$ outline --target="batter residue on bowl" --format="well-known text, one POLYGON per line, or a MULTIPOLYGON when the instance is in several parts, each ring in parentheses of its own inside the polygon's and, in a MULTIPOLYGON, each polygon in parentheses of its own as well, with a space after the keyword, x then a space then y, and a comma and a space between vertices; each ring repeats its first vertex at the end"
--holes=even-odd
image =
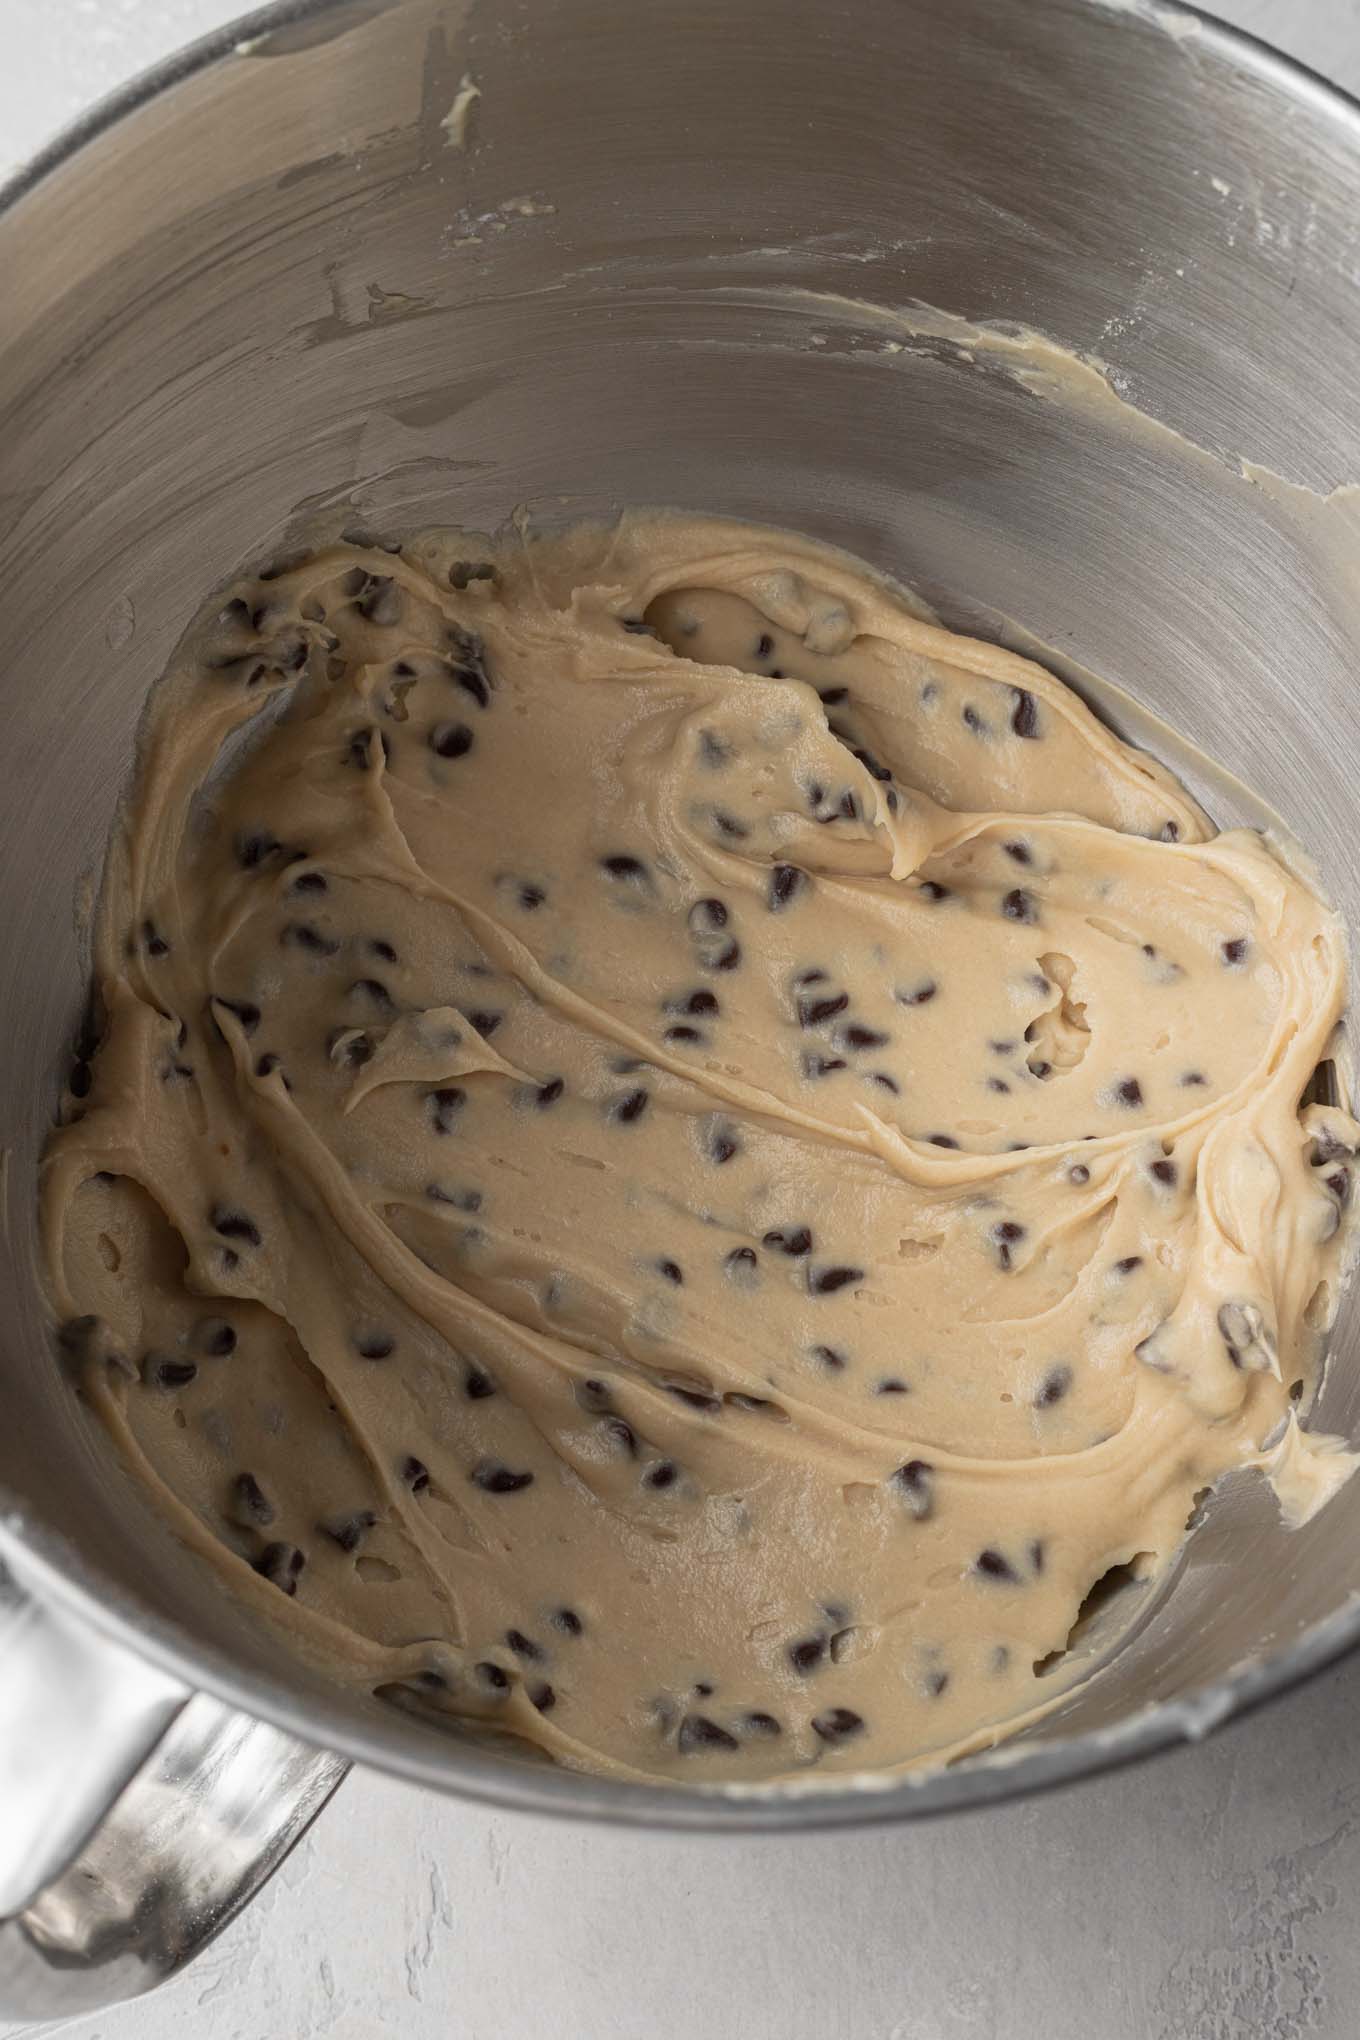
POLYGON ((491 1721, 578 1767, 699 1782, 899 1766, 986 1743, 1059 1692, 1069 1631, 1102 1576, 1154 1576, 1176 1550, 1196 1496, 1228 1468, 1262 1466, 1297 1513, 1330 1493, 1351 1460, 1295 1424, 1335 1304, 1358 1128, 1342 1109, 1299 1102, 1340 1014, 1345 944, 1336 917, 1255 833, 1218 834, 1182 789, 1035 664, 940 629, 855 564, 795 536, 657 517, 478 553, 436 535, 388 552, 341 545, 243 585, 198 626, 149 711, 137 788, 112 846, 97 934, 95 1028, 44 1168, 51 1289, 91 1399, 180 1534, 334 1674, 428 1710, 491 1721))

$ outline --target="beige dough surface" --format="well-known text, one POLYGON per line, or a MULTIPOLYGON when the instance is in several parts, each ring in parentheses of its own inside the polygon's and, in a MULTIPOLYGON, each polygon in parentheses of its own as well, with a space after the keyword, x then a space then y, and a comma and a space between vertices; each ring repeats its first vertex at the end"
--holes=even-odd
POLYGON ((95 948, 99 1015, 44 1165, 44 1217, 54 1303, 89 1398, 178 1533, 307 1658, 408 1708, 493 1723, 574 1766, 699 1783, 904 1766, 987 1744, 1059 1697, 1077 1659, 1062 1654, 1094 1582, 1164 1569, 1200 1493, 1230 1468, 1259 1466, 1296 1517, 1322 1502, 1352 1465, 1335 1442, 1299 1431, 1339 1284, 1357 1126, 1340 1107, 1299 1103, 1341 1012, 1345 945, 1336 917, 1255 833, 1219 834, 1167 772, 1119 741, 1038 665, 938 628, 865 569, 802 538, 702 520, 655 517, 480 550, 437 534, 389 552, 337 545, 215 601, 150 705, 137 785, 111 847, 95 948))

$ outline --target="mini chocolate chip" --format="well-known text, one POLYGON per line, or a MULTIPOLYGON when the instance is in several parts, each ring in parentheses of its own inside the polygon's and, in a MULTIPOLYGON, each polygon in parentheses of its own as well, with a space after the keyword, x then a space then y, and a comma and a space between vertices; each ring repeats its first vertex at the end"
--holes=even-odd
POLYGON ((601 869, 609 876, 615 879, 629 881, 642 881, 648 879, 648 868, 642 860, 630 854, 616 853, 600 858, 601 869))
POLYGON ((699 958, 704 968, 716 971, 729 971, 737 968, 741 960, 741 950, 736 938, 729 938, 713 955, 699 958))
POLYGON ((213 1205, 210 1215, 210 1223, 215 1231, 224 1238, 239 1240, 257 1248, 261 1243, 261 1233, 255 1223, 245 1214, 233 1208, 221 1204, 213 1205))
POLYGON ((564 1606, 555 1610, 550 1617, 553 1626, 563 1633, 578 1638, 583 1632, 584 1625, 579 1614, 570 1607, 564 1606))
POLYGON ((810 1079, 815 1079, 830 1073, 846 1069, 848 1065, 844 1058, 808 1052, 801 1057, 801 1066, 804 1076, 810 1079))
POLYGON ((1037 905, 1032 894, 1022 888, 1015 888, 1004 895, 1001 902, 1001 911, 1005 917, 1031 926, 1038 921, 1037 905))
POLYGON ((235 1015, 244 1033, 248 1036, 254 1033, 260 1024, 261 1016, 260 1008, 251 1001, 235 1001, 215 996, 211 1004, 224 1008, 235 1015))
POLYGON ((975 734, 980 734, 989 729, 986 721, 971 704, 965 704, 961 712, 961 717, 965 725, 975 734))
POLYGON ((749 835, 749 830, 743 823, 729 813, 715 808, 713 812, 713 822, 719 833, 730 840, 745 840, 749 835))
POLYGON ((534 1094, 534 1102, 537 1108, 546 1109, 556 1102, 563 1094, 565 1088, 564 1080, 559 1077, 547 1080, 537 1088, 534 1094))
POLYGON ((992 1548, 987 1548, 980 1553, 975 1561, 974 1570, 984 1576, 1001 1582, 1019 1583, 1019 1575, 1007 1559, 998 1551, 992 1548))
POLYGON ((733 1129, 722 1123, 710 1130, 708 1142, 708 1157, 716 1166, 723 1166, 742 1152, 741 1142, 733 1129))
POLYGON ((1225 964, 1232 966, 1240 964, 1245 958, 1248 947, 1248 940, 1244 937, 1222 941, 1221 950, 1225 964))
POLYGON ((951 897, 950 889, 939 882, 933 881, 924 881, 918 888, 919 896, 929 903, 935 904, 951 897))
POLYGON ((319 1523, 318 1528, 335 1542, 343 1552, 350 1553, 357 1551, 366 1534, 378 1522, 375 1512, 369 1509, 362 1509, 342 1518, 333 1519, 319 1523))
POLYGON ((703 1749, 735 1750, 739 1748, 737 1738, 710 1718, 691 1713, 681 1720, 677 1740, 677 1748, 684 1755, 703 1749))
POLYGON ((751 1246, 739 1246, 729 1251, 725 1258, 724 1265, 726 1272, 734 1279, 748 1284, 757 1271, 759 1257, 751 1246))
POLYGON ((1120 1259, 1113 1264, 1113 1272, 1120 1277, 1125 1277, 1142 1265, 1142 1257, 1138 1255, 1130 1255, 1120 1259))
POLYGON ((305 1554, 296 1546, 280 1541, 269 1543, 253 1562, 253 1570, 288 1596, 296 1595, 298 1577, 306 1565, 305 1554))
POLYGON ((359 996, 385 1016, 396 1015, 396 1004, 385 984, 371 977, 354 980, 347 989, 347 996, 359 996))
POLYGON ((453 1130, 454 1118, 465 1102, 466 1093, 460 1087, 450 1086, 434 1090, 426 1094, 426 1102, 433 1130, 439 1135, 449 1135, 453 1130))
POLYGON ((798 1024, 804 1028, 812 1028, 821 1025, 846 1010, 850 1003, 848 994, 842 993, 829 997, 799 1001, 797 1007, 798 1024))
POLYGON ((538 1712, 546 1714, 557 1704, 557 1694, 552 1685, 545 1680, 535 1683, 528 1691, 529 1700, 538 1712))
POLYGON ((464 1394, 470 1400, 488 1399, 497 1392, 492 1378, 482 1369, 474 1366, 469 1368, 464 1381, 464 1394))
POLYGON ((1160 834, 1160 840, 1171 843, 1176 843, 1179 839, 1180 833, 1178 824, 1173 820, 1168 820, 1163 824, 1160 834))
POLYGON ((887 1034, 859 1023, 852 1023, 840 1030, 840 1039, 843 1044, 853 1050, 871 1049, 886 1046, 890 1038, 887 1034))
POLYGON ((672 1260, 664 1259, 657 1263, 659 1273, 668 1281, 678 1286, 682 1285, 684 1280, 683 1272, 678 1263, 672 1260))
POLYGON ((1113 1088, 1112 1097, 1119 1104, 1131 1109, 1136 1109, 1142 1106, 1144 1101, 1140 1082, 1135 1078, 1126 1078, 1117 1083, 1113 1088))
POLYGON ((468 726, 460 722, 439 722, 430 730, 428 740, 429 746, 440 758, 452 760, 468 755, 474 743, 474 734, 468 726))
POLYGON ((876 1384, 873 1392, 877 1395, 892 1395, 908 1393, 907 1384, 898 1377, 889 1377, 881 1380, 876 1384))
POLYGON ((674 1463, 667 1460, 659 1463, 647 1471, 643 1476, 644 1485, 659 1490, 667 1489, 674 1484, 678 1474, 678 1470, 674 1463))
POLYGON ((281 946, 298 948, 320 957, 332 957, 339 953, 340 944, 338 940, 326 936, 310 923, 290 923, 281 930, 279 939, 281 946))
POLYGON ((480 1682, 493 1692, 502 1694, 509 1691, 512 1682, 507 1672, 499 1665, 488 1659, 477 1663, 473 1668, 480 1682))
POLYGON ((932 1000, 938 994, 938 984, 933 981, 928 981, 908 991, 899 989, 893 994, 897 1002, 905 1006, 920 1006, 932 1000))
POLYGON ((541 1646, 517 1628, 510 1628, 505 1633, 505 1641, 512 1651, 518 1656, 530 1662, 541 1662, 545 1656, 541 1646))
POLYGON ((266 1527, 275 1520, 276 1509, 252 1472, 240 1472, 231 1483, 228 1514, 243 1528, 266 1527))
POLYGON ((1085 1164, 1077 1163, 1072 1165, 1068 1171, 1069 1181, 1074 1185, 1080 1187, 1090 1182, 1090 1170, 1085 1164))
POLYGON ((1035 1398, 1035 1406, 1041 1408, 1051 1407, 1066 1396, 1072 1384, 1072 1371, 1069 1366, 1062 1364, 1049 1370, 1039 1388, 1035 1398))
POLYGON ((149 1352, 143 1358, 141 1370, 143 1380, 164 1388, 176 1388, 186 1386, 196 1378, 198 1371, 197 1364, 191 1360, 178 1359, 149 1352))
POLYGON ((847 791, 841 797, 839 804, 839 813, 844 819, 852 821, 857 819, 859 815, 859 806, 857 798, 853 791, 847 791))
POLYGON ((717 1412, 721 1409, 721 1399, 709 1392, 677 1384, 666 1384, 667 1392, 689 1407, 709 1414, 717 1412))
POLYGON ((1006 854, 1015 862, 1024 867, 1032 866, 1033 860, 1032 850, 1028 844, 1019 840, 1006 841, 1002 846, 1006 854))
POLYGON ((837 1265, 810 1271, 808 1282, 809 1292, 817 1295, 830 1294, 863 1279, 864 1269, 849 1265, 837 1265))
POLYGON ((793 1228, 768 1230, 763 1237, 763 1243, 766 1247, 794 1257, 800 1257, 809 1253, 812 1247, 812 1236, 809 1229, 805 1226, 793 1228))
POLYGON ((1190 1071, 1183 1074, 1178 1080, 1181 1087, 1202 1087, 1207 1086, 1208 1080, 1204 1074, 1198 1071, 1190 1071))
POLYGON ((370 1061, 374 1053, 373 1039, 366 1033, 344 1028, 333 1030, 328 1039, 328 1054, 339 1055, 343 1063, 350 1068, 358 1068, 370 1061))
POLYGON ((755 659, 763 661, 770 658, 774 650, 774 638, 767 632, 762 632, 758 638, 753 655, 755 659))
POLYGON ((821 1664, 827 1654, 828 1644, 826 1636, 818 1635, 794 1642, 788 1648, 788 1657, 794 1669, 806 1675, 821 1664))
POLYGON ((488 1459, 479 1462, 470 1475, 472 1482, 484 1491, 494 1494, 508 1494, 520 1491, 531 1485, 535 1477, 531 1471, 514 1471, 497 1461, 488 1459))
POLYGON ((148 919, 142 922, 142 941, 148 956, 158 959, 170 954, 170 944, 159 932, 152 921, 148 919))
POLYGON ((892 1483, 905 1499, 913 1516, 918 1520, 924 1520, 932 1514, 934 1503, 934 1470, 930 1463, 920 1459, 914 1459, 901 1465, 891 1477, 892 1483))
POLYGON ((865 1728, 863 1717, 848 1707, 838 1706, 814 1717, 811 1724, 815 1732, 822 1740, 832 1744, 852 1737, 865 1728))
POLYGON ((390 1357, 396 1349, 396 1342, 389 1334, 379 1331, 366 1331, 355 1336, 355 1346, 360 1357, 370 1361, 379 1361, 390 1357))
POLYGON ((630 1457, 636 1457, 638 1444, 637 1437, 631 1426, 622 1418, 616 1415, 610 1415, 605 1420, 602 1427, 605 1434, 630 1457))
POLYGON ((695 1045, 704 1043, 707 1038, 701 1030, 686 1023, 678 1023, 667 1027, 664 1031, 663 1039, 669 1043, 695 1045))
POLYGON ((616 1121, 628 1124, 636 1123, 646 1112, 651 1096, 645 1088, 637 1088, 612 1103, 609 1109, 611 1118, 616 1121))
POLYGON ((810 1349, 812 1357, 820 1364, 832 1372, 844 1370, 847 1363, 844 1354, 834 1347, 824 1344, 815 1344, 810 1349))
POLYGON ((403 1481, 414 1493, 420 1493, 430 1489, 431 1477, 427 1468, 415 1455, 406 1455, 400 1464, 400 1474, 403 1481))
POLYGON ((1040 736, 1037 708, 1033 695, 1025 689, 1013 688, 1014 702, 1010 725, 1014 734, 1025 739, 1036 739, 1040 736))
POLYGON ((947 1150, 957 1150, 960 1144, 954 1137, 940 1133, 935 1133, 927 1137, 928 1144, 947 1150))
POLYGON ((233 1326, 222 1317, 210 1317, 200 1320, 194 1327, 193 1340, 197 1350, 210 1357, 221 1358, 233 1353, 237 1344, 237 1334, 233 1326))
POLYGON ((365 945, 367 952, 379 960, 395 965, 398 961, 398 952, 390 942, 380 938, 369 938, 365 945))
POLYGON ((238 860, 242 867, 249 870, 257 868, 280 850, 282 846, 277 838, 267 832, 257 831, 238 838, 236 850, 238 860))
POLYGON ((504 1016, 501 1012, 485 1010, 474 1010, 467 1013, 468 1022, 483 1039, 490 1039, 500 1026, 504 1016))
POLYGON ((1174 1161, 1164 1158, 1153 1161, 1150 1165, 1149 1172, 1156 1180, 1165 1185, 1174 1185, 1177 1180, 1177 1171, 1174 1161))
POLYGON ((746 1731, 750 1733, 770 1737, 777 1736, 782 1733, 782 1726, 776 1717, 762 1710, 754 1710, 745 1714, 742 1719, 742 1724, 746 1731))
POLYGON ((797 867, 786 864, 778 864, 772 868, 767 897, 767 902, 771 911, 780 911, 789 904, 806 882, 805 874, 797 867))
POLYGON ((325 894, 328 890, 327 878, 319 871, 312 870, 300 874, 292 881, 289 890, 294 893, 325 894))

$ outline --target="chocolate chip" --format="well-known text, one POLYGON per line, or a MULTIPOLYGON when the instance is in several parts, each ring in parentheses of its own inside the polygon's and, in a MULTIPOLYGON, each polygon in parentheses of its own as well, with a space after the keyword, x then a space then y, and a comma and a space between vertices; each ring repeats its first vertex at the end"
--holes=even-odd
POLYGON ((797 867, 786 864, 777 864, 772 870, 768 887, 767 902, 771 911, 780 911, 790 903, 805 882, 805 874, 797 867))
POLYGON ((638 1449, 638 1443, 636 1435, 632 1428, 623 1418, 616 1415, 610 1415, 601 1426, 606 1436, 631 1458, 636 1458, 638 1449))
POLYGON ((721 1123, 710 1129, 707 1148, 709 1159, 717 1166, 724 1165, 742 1152, 741 1142, 733 1129, 721 1123))
POLYGON ((742 1726, 748 1733, 769 1737, 779 1736, 782 1732, 782 1725, 774 1716, 762 1710, 753 1710, 742 1716, 742 1726))
POLYGON ((834 1347, 824 1344, 815 1344, 810 1349, 813 1359, 832 1372, 843 1371, 847 1364, 844 1354, 834 1347))
POLYGON ((237 859, 243 868, 249 870, 257 869, 282 848, 278 839, 268 832, 255 831, 238 838, 236 848, 237 859))
POLYGON ((374 1053, 374 1043, 367 1033, 351 1029, 343 1028, 334 1030, 328 1039, 328 1053, 333 1057, 338 1057, 345 1066, 358 1069, 371 1060, 374 1053))
POLYGON ((1068 1171, 1068 1179, 1075 1186, 1081 1187, 1090 1182, 1090 1170, 1085 1164, 1077 1163, 1072 1165, 1068 1171))
POLYGON ((937 982, 928 980, 909 990, 899 989, 893 994, 898 1003, 909 1007, 923 1005, 933 999, 938 993, 937 982))
POLYGON ((1120 1081, 1113 1087, 1112 1096, 1114 1101, 1127 1108, 1136 1109, 1142 1106, 1144 1101, 1140 1082, 1135 1078, 1127 1078, 1120 1081))
POLYGON ((260 1024, 261 1016, 261 1009, 251 1001, 236 1001, 214 996, 211 1002, 213 1006, 224 1008, 236 1017, 243 1032, 248 1036, 254 1033, 260 1024))
POLYGON ((1179 840, 1180 833, 1178 824, 1173 820, 1168 820, 1163 824, 1160 834, 1160 840, 1173 844, 1179 840))
POLYGON ((517 1628, 510 1628, 505 1633, 505 1642, 516 1655, 529 1662, 541 1662, 545 1656, 541 1646, 517 1628))
POLYGON ((678 1475, 678 1470, 674 1463, 667 1460, 659 1463, 647 1471, 643 1476, 644 1484, 652 1489, 663 1490, 673 1485, 678 1475))
POLYGON ((924 901, 932 904, 939 903, 951 897, 950 889, 941 883, 934 881, 923 881, 918 889, 919 895, 924 901))
POLYGON ((809 1253, 812 1247, 812 1234, 806 1226, 768 1230, 763 1237, 763 1244, 768 1248, 795 1257, 800 1257, 809 1253))
POLYGON ((351 982, 346 995, 361 998, 386 1017, 394 1016, 397 1010, 396 1004, 385 984, 378 980, 370 978, 362 978, 351 982))
POLYGON ((197 1364, 191 1360, 178 1359, 148 1351, 141 1362, 141 1372, 144 1382, 163 1388, 176 1388, 186 1386, 196 1378, 198 1371, 197 1364))
POLYGON ((554 1610, 550 1617, 553 1626, 563 1633, 578 1638, 583 1632, 584 1625, 578 1613, 569 1607, 564 1606, 554 1610))
POLYGON ((413 1493, 420 1493, 430 1489, 431 1477, 427 1467, 415 1455, 406 1455, 400 1463, 400 1477, 413 1493))
POLYGON ((426 1094, 426 1104, 433 1130, 439 1135, 450 1135, 453 1130, 454 1119, 465 1102, 466 1093, 460 1087, 450 1086, 434 1090, 426 1094))
POLYGON ((1164 1185, 1171 1186, 1177 1182, 1177 1171, 1174 1161, 1165 1158, 1152 1161, 1148 1170, 1153 1178, 1164 1185))
POLYGON ((677 1747, 681 1754, 690 1754, 700 1750, 711 1749, 735 1750, 740 1747, 737 1738, 708 1717, 691 1713, 682 1719, 678 1730, 677 1747))
POLYGON ((312 870, 300 874, 292 881, 289 890, 294 893, 325 894, 328 890, 327 878, 319 871, 312 870))
POLYGON ((564 1080, 558 1077, 546 1081, 538 1087, 534 1094, 534 1103, 538 1109, 546 1109, 555 1103, 563 1094, 565 1088, 564 1080))
POLYGON ((841 1029, 839 1038, 844 1045, 853 1050, 862 1050, 882 1047, 888 1044, 890 1038, 887 1034, 859 1023, 852 1023, 841 1029))
POLYGON ((714 953, 701 959, 704 967, 716 972, 720 971, 724 972, 736 969, 741 961, 741 948, 735 938, 730 938, 714 953))
POLYGON ((644 1116, 650 1101, 650 1095, 645 1088, 637 1088, 612 1103, 609 1109, 610 1116, 614 1121, 629 1124, 635 1123, 644 1116))
POLYGON ((1002 847, 1007 855, 1015 862, 1025 868, 1033 864, 1033 855, 1030 846, 1021 840, 1012 840, 1004 843, 1002 847))
POLYGON ((664 1259, 657 1263, 658 1272, 667 1280, 677 1286, 683 1285, 684 1280, 683 1272, 678 1263, 672 1260, 664 1259))
POLYGON ((195 1326, 192 1335, 194 1344, 198 1351, 210 1357, 219 1358, 226 1357, 233 1353, 237 1344, 237 1334, 234 1328, 226 1319, 219 1317, 211 1317, 200 1320, 195 1326))
POLYGON ((762 632, 758 638, 753 655, 756 660, 764 661, 772 656, 774 649, 774 638, 767 632, 762 632))
POLYGON ((690 1408, 709 1414, 721 1411, 721 1399, 709 1392, 695 1389, 679 1384, 666 1384, 667 1392, 690 1408))
POLYGON ((1206 1087, 1209 1079, 1200 1071, 1190 1071, 1182 1074, 1178 1081, 1181 1087, 1206 1087))
POLYGON ((256 1248, 261 1244, 261 1233, 253 1220, 238 1210, 218 1203, 211 1208, 210 1223, 215 1231, 224 1238, 241 1241, 256 1248))
POLYGON ((896 1377, 889 1377, 881 1380, 876 1384, 873 1392, 877 1395, 895 1395, 908 1393, 907 1383, 896 1377))
POLYGON ((470 1477, 474 1484, 484 1491, 494 1494, 508 1494, 520 1491, 531 1485, 535 1477, 531 1471, 514 1471, 497 1461, 488 1459, 479 1462, 472 1471, 470 1477))
POLYGON ((726 811, 714 809, 712 818, 715 826, 720 834, 730 840, 745 840, 749 835, 749 830, 743 823, 726 811))
POLYGON ((600 858, 601 869, 609 876, 617 880, 636 882, 645 881, 649 878, 648 868, 642 860, 630 854, 616 853, 600 858))
POLYGON ((1049 1408, 1064 1398, 1069 1391, 1072 1383, 1072 1369, 1065 1364, 1056 1366, 1049 1370, 1040 1386, 1034 1399, 1036 1408, 1049 1408))
POLYGON ((800 1673, 807 1674, 821 1664, 827 1654, 828 1644, 826 1636, 818 1635, 793 1642, 788 1648, 788 1657, 794 1669, 800 1673))
POLYGON ((810 1079, 817 1079, 827 1074, 846 1069, 848 1065, 844 1058, 828 1056, 816 1053, 805 1053, 801 1058, 801 1066, 804 1076, 810 1079))
POLYGON ((491 687, 490 675, 486 666, 484 645, 480 636, 457 625, 450 625, 448 634, 450 645, 456 656, 457 662, 452 669, 452 677, 455 683, 475 700, 478 706, 484 709, 489 706, 491 687))
POLYGON ((1037 739, 1040 735, 1037 708, 1033 695, 1025 689, 1013 688, 1014 701, 1010 725, 1014 734, 1025 739, 1037 739))
POLYGON ((444 721, 434 725, 430 731, 428 739, 429 746, 436 755, 447 760, 455 760, 468 754, 473 747, 474 737, 472 730, 464 723, 444 721))
POLYGON ((1121 1258, 1113 1264, 1113 1271, 1117 1276, 1126 1277, 1142 1265, 1142 1257, 1138 1255, 1132 1255, 1121 1258))
POLYGON ((240 1472, 230 1483, 228 1513, 232 1520, 244 1528, 267 1527, 275 1520, 276 1509, 252 1472, 240 1472))
POLYGON ((928 1144, 947 1150, 957 1150, 960 1144, 954 1137, 940 1133, 936 1133, 927 1137, 928 1144))
POLYGON ((339 952, 340 944, 338 940, 326 936, 311 923, 290 923, 283 928, 279 938, 281 946, 298 948, 318 956, 333 957, 339 952))
POLYGON ((142 942, 148 956, 157 959, 162 958, 170 953, 170 944, 159 932, 152 921, 148 919, 142 922, 142 942))
POLYGON ((848 1739, 863 1731, 865 1724, 862 1716, 848 1707, 838 1706, 814 1717, 811 1724, 814 1731, 822 1740, 832 1744, 848 1739))
POLYGON ((557 1701, 557 1694, 552 1685, 545 1680, 535 1683, 528 1691, 529 1700, 536 1710, 545 1714, 553 1709, 557 1701))
POLYGON ((818 1295, 831 1294, 864 1278, 864 1269, 849 1265, 836 1265, 810 1271, 808 1281, 809 1292, 818 1295))
POLYGON ((1001 911, 1006 918, 1029 925, 1037 924, 1038 910, 1033 895, 1023 888, 1015 888, 1004 895, 1001 902, 1001 911))
POLYGON ((501 1012, 478 1009, 468 1012, 466 1017, 473 1028, 483 1039, 491 1039, 501 1024, 504 1016, 501 1012))
POLYGON ((966 704, 961 711, 961 718, 967 728, 975 734, 983 734, 989 729, 985 720, 971 704, 966 704))
POLYGON ((366 1534, 377 1522, 376 1514, 371 1509, 363 1509, 341 1518, 334 1518, 320 1523, 318 1527, 347 1554, 357 1551, 366 1534))
POLYGON ((509 1691, 512 1683, 509 1675, 501 1666, 490 1660, 484 1660, 477 1663, 474 1667, 475 1674, 481 1683, 489 1690, 502 1695, 509 1691))
POLYGON ((924 1520, 932 1514, 934 1503, 934 1470, 930 1463, 920 1459, 913 1459, 900 1466, 891 1477, 893 1485, 906 1501, 912 1515, 918 1520, 924 1520))
POLYGON ((1243 962, 1247 953, 1248 943, 1246 937, 1224 940, 1221 945, 1221 954, 1226 965, 1234 966, 1243 962))
POLYGON ((749 1246, 739 1246, 729 1251, 725 1258, 724 1267, 729 1276, 743 1286, 751 1286, 758 1269, 758 1258, 754 1249, 749 1246))
POLYGON ((472 1365, 464 1378, 464 1393, 468 1400, 480 1400, 489 1398, 496 1393, 495 1385, 491 1377, 481 1368, 472 1365))
POLYGON ((709 897, 700 899, 689 911, 687 919, 691 931, 698 932, 704 929, 716 930, 724 928, 728 921, 728 910, 723 900, 709 897))
POLYGON ((974 1567, 975 1571, 988 1578, 1007 1583, 1019 1584, 1019 1575, 1007 1559, 994 1548, 986 1548, 977 1556, 974 1567))
POLYGON ((298 1578, 306 1564, 305 1554, 296 1546, 280 1541, 269 1543, 253 1562, 253 1569, 265 1579, 290 1597, 296 1594, 298 1578))
POLYGON ((846 1010, 850 1003, 848 994, 842 993, 830 997, 798 1000, 797 1013, 799 1025, 805 1029, 819 1026, 846 1010))
POLYGON ((379 1331, 365 1331, 355 1335, 354 1343, 359 1356, 370 1361, 379 1361, 389 1358, 396 1349, 396 1343, 392 1335, 379 1331))

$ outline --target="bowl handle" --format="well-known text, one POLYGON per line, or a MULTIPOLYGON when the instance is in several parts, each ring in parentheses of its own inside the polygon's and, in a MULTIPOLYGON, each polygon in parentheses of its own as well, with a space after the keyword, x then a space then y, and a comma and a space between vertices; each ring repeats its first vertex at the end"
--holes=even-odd
POLYGON ((264 1883, 336 1789, 348 1764, 184 1685, 25 1589, 13 1565, 0 1550, 0 2016, 37 2020, 71 2016, 137 1996, 185 1965, 264 1883))

